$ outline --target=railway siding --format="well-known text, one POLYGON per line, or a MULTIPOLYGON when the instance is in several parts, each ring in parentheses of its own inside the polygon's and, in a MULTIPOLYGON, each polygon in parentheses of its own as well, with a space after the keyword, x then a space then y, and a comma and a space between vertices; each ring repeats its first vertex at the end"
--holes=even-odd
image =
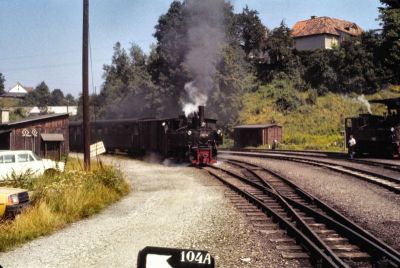
POLYGON ((245 160, 252 163, 270 168, 288 177, 299 186, 319 198, 320 198, 329 205, 335 208, 358 224, 396 249, 400 251, 400 209, 398 205, 400 201, 399 195, 347 175, 341 175, 335 172, 329 170, 300 163, 271 159, 262 159, 251 157, 229 156, 229 159, 245 160))
POLYGON ((224 164, 223 167, 208 167, 209 172, 218 178, 241 195, 257 206, 259 210, 272 218, 308 251, 311 262, 315 264, 322 263, 327 267, 344 267, 356 265, 371 265, 389 260, 395 266, 400 265, 400 254, 361 229, 318 200, 301 190, 286 179, 279 175, 260 168, 258 165, 250 165, 245 162, 233 162, 229 161, 228 165, 224 164), (227 176, 214 174, 213 168, 225 172, 227 176))
POLYGON ((226 154, 263 158, 278 159, 288 161, 292 161, 327 168, 343 174, 350 175, 385 188, 395 193, 400 194, 400 181, 399 177, 400 173, 398 171, 386 170, 381 167, 375 166, 372 167, 365 163, 363 164, 355 163, 351 161, 346 161, 329 158, 320 159, 309 156, 301 156, 286 154, 272 153, 250 152, 233 151, 231 152, 225 152, 226 154))

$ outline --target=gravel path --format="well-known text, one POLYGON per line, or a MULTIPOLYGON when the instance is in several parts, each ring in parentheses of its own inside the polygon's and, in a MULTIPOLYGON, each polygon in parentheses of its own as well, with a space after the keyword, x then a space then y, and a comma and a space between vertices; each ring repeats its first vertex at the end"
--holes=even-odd
MULTIPOLYGON (((320 198, 339 211, 350 218, 363 227, 396 249, 400 251, 400 196, 382 188, 367 182, 341 174, 326 169, 298 163, 287 161, 268 159, 259 159, 248 157, 246 158, 256 164, 261 164, 289 177, 302 188, 319 198, 320 198)), ((245 159, 242 157, 228 156, 230 158, 245 159)))
POLYGON ((255 231, 238 210, 231 205, 224 196, 225 187, 200 170, 187 167, 168 167, 161 165, 120 158, 104 157, 105 161, 118 165, 125 174, 131 184, 132 192, 122 200, 108 208, 100 214, 76 223, 49 236, 40 238, 12 251, 0 254, 0 263, 4 268, 13 267, 136 267, 137 253, 146 246, 175 247, 208 250, 216 258, 216 267, 298 267, 297 261, 284 261, 267 239, 255 231))

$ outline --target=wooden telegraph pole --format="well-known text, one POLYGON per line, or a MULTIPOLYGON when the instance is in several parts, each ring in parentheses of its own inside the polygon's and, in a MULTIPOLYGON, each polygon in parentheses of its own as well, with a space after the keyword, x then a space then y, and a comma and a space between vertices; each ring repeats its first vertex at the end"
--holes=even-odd
POLYGON ((89 96, 88 89, 89 85, 88 70, 88 54, 89 20, 89 0, 83 0, 83 32, 82 55, 82 86, 83 108, 83 121, 84 143, 84 164, 85 170, 90 171, 90 126, 89 103, 89 96))

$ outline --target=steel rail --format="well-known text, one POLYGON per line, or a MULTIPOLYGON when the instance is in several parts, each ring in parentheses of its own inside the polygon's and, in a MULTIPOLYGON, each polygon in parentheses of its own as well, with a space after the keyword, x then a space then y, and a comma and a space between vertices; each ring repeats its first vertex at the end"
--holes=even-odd
POLYGON ((359 226, 322 201, 303 190, 289 179, 282 175, 269 169, 243 161, 237 160, 229 161, 229 163, 233 164, 245 169, 261 181, 266 183, 266 187, 271 187, 270 184, 252 170, 246 167, 245 165, 252 166, 264 171, 280 179, 290 187, 292 188, 307 202, 315 205, 327 215, 325 215, 289 197, 282 195, 284 199, 294 206, 325 221, 335 229, 338 229, 347 236, 349 236, 357 242, 361 247, 366 248, 368 253, 381 259, 385 258, 391 261, 392 267, 400 266, 400 253, 359 226))
MULTIPOLYGON (((325 254, 331 258, 334 263, 340 267, 348 267, 348 265, 340 259, 324 241, 319 237, 287 202, 277 190, 272 187, 270 190, 261 185, 255 183, 242 176, 235 174, 236 177, 242 181, 253 186, 257 188, 265 193, 268 192, 268 195, 274 197, 281 206, 285 208, 286 212, 290 215, 293 221, 296 222, 297 228, 304 234, 315 244, 321 249, 322 249, 325 254)), ((234 173, 228 170, 218 167, 216 168, 230 175, 233 175, 234 173)), ((211 168, 215 168, 214 166, 211 168)))
MULTIPOLYGON (((310 260, 318 267, 349 267, 345 264, 341 265, 336 264, 330 257, 305 235, 295 226, 284 218, 278 213, 274 209, 270 208, 259 199, 247 191, 243 190, 238 187, 227 181, 217 174, 207 169, 208 173, 213 176, 219 180, 233 190, 261 209, 265 213, 275 219, 279 224, 282 227, 288 232, 288 234, 295 238, 299 243, 304 248, 311 253, 310 260)), ((258 184, 248 181, 250 185, 260 190, 263 189, 267 195, 267 193, 274 195, 275 193, 258 184)), ((217 169, 226 173, 240 180, 245 179, 238 175, 233 173, 214 166, 207 166, 216 169, 217 169)))
POLYGON ((372 183, 385 188, 397 194, 400 194, 400 179, 387 176, 368 171, 362 170, 352 167, 335 163, 328 163, 323 161, 319 161, 314 159, 303 159, 299 157, 282 156, 263 154, 265 153, 255 153, 237 152, 224 152, 227 154, 241 156, 253 157, 260 158, 267 158, 284 160, 306 164, 320 167, 324 167, 337 172, 359 178, 370 183, 372 183), (394 186, 386 184, 378 180, 388 181, 399 185, 394 186))
POLYGON ((375 166, 394 171, 400 172, 400 165, 370 160, 360 159, 348 159, 347 154, 343 153, 335 152, 317 151, 295 150, 281 150, 259 149, 236 149, 232 150, 220 150, 220 152, 232 152, 230 151, 245 152, 265 153, 272 154, 279 154, 296 156, 313 157, 321 157, 329 159, 347 160, 350 162, 369 165, 375 166))

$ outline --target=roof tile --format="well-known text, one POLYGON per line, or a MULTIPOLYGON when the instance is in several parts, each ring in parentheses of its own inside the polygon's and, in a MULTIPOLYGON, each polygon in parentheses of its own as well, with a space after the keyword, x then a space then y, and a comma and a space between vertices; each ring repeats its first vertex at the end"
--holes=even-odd
POLYGON ((344 32, 352 36, 357 36, 362 34, 363 30, 356 24, 352 22, 344 20, 334 18, 326 17, 317 17, 297 22, 293 27, 292 32, 292 37, 301 37, 313 35, 324 34, 330 34, 338 36, 340 35, 340 32, 344 32))

